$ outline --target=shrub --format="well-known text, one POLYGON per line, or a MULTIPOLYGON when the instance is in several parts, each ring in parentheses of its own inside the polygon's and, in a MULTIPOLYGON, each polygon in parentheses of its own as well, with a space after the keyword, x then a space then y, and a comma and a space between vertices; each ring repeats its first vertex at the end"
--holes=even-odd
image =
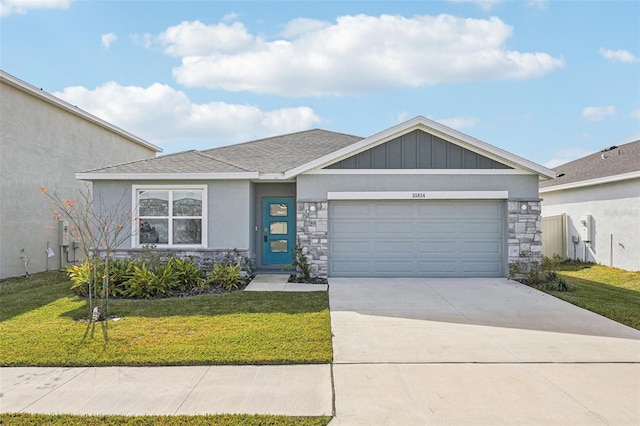
POLYGON ((559 256, 554 256, 553 258, 543 257, 542 261, 525 261, 530 255, 530 253, 524 252, 519 255, 522 260, 509 264, 509 278, 530 286, 547 290, 564 291, 570 291, 571 288, 563 277, 558 274, 556 270, 559 265, 564 260, 559 256))
POLYGON ((196 266, 193 260, 189 258, 186 259, 172 258, 167 263, 166 267, 172 270, 177 280, 177 288, 181 291, 189 290, 194 288, 203 286, 204 281, 201 277, 200 271, 196 266))
POLYGON ((295 276, 296 280, 304 282, 311 282, 313 273, 312 266, 303 248, 301 247, 299 239, 298 240, 295 249, 293 261, 291 264, 286 266, 284 270, 290 270, 294 271, 295 276))
POLYGON ((207 276, 207 283, 223 287, 225 290, 230 291, 234 289, 238 289, 245 282, 240 273, 240 267, 238 264, 228 265, 230 264, 219 263, 214 268, 207 276))
POLYGON ((135 266, 133 275, 126 283, 127 288, 125 292, 127 296, 134 298, 148 298, 160 296, 172 296, 173 290, 177 285, 178 280, 170 267, 160 267, 155 271, 148 268, 146 264, 142 263, 135 266))

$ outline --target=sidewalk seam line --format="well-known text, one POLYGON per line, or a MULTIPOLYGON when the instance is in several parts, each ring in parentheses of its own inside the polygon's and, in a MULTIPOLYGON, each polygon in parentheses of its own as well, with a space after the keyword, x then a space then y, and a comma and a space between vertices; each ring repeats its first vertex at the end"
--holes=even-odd
MULTIPOLYGON (((21 413, 23 412, 31 406, 44 398, 48 396, 55 391, 59 389, 63 386, 67 384, 71 381, 75 379, 82 374, 91 368, 92 367, 79 367, 83 369, 75 375, 59 385, 52 389, 48 392, 30 403, 23 408, 21 408, 19 412, 21 413)), ((79 368, 77 367, 70 367, 73 368, 79 368)))
POLYGON ((201 376, 192 388, 187 394, 183 400, 178 406, 176 409, 173 413, 174 417, 178 412, 184 404, 201 382, 205 376, 210 370, 212 366, 207 366, 201 376))

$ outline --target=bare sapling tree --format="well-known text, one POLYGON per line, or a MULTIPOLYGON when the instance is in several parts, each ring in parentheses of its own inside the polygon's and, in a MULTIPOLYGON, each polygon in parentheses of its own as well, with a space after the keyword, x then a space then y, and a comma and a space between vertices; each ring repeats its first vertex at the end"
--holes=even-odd
POLYGON ((93 196, 90 186, 86 183, 84 188, 80 189, 76 198, 63 198, 55 192, 49 193, 45 186, 41 186, 41 193, 49 198, 51 202, 47 207, 52 213, 56 221, 68 223, 68 230, 72 238, 79 243, 85 258, 89 262, 88 299, 90 318, 95 319, 94 310, 94 299, 103 316, 108 318, 109 284, 109 264, 112 254, 119 246, 133 235, 132 228, 132 222, 135 218, 133 212, 126 204, 127 196, 125 191, 115 203, 105 203, 101 197, 97 201, 93 196), (102 282, 102 292, 100 292, 98 281, 102 282))

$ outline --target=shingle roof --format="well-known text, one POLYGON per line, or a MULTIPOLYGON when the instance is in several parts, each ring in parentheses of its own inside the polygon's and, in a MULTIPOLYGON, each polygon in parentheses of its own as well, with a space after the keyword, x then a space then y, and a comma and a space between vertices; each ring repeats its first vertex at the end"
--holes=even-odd
POLYGON ((178 153, 114 165, 88 171, 85 173, 103 173, 107 174, 112 173, 240 173, 247 172, 247 170, 237 166, 216 159, 196 150, 191 150, 178 153))
POLYGON ((308 163, 364 139, 360 137, 317 129, 305 131, 238 144, 203 151, 203 153, 246 169, 263 173, 282 173, 308 163))
POLYGON ((558 178, 539 183, 540 188, 550 187, 588 180, 608 177, 627 173, 640 171, 640 140, 633 142, 621 145, 598 152, 562 165, 554 169, 557 173, 558 178))
POLYGON ((235 173, 249 172, 270 173, 282 173, 326 155, 364 139, 363 138, 345 134, 316 129, 284 135, 249 142, 201 151, 192 150, 90 170, 82 173, 122 173, 126 174, 141 173, 235 173))

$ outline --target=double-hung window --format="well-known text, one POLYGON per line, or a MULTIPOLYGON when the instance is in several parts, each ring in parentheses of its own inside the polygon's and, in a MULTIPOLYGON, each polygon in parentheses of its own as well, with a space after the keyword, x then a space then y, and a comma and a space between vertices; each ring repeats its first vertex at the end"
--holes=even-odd
POLYGON ((134 240, 138 246, 148 244, 172 246, 206 246, 206 185, 197 185, 193 186, 133 186, 134 207, 137 214, 133 226, 134 240))

